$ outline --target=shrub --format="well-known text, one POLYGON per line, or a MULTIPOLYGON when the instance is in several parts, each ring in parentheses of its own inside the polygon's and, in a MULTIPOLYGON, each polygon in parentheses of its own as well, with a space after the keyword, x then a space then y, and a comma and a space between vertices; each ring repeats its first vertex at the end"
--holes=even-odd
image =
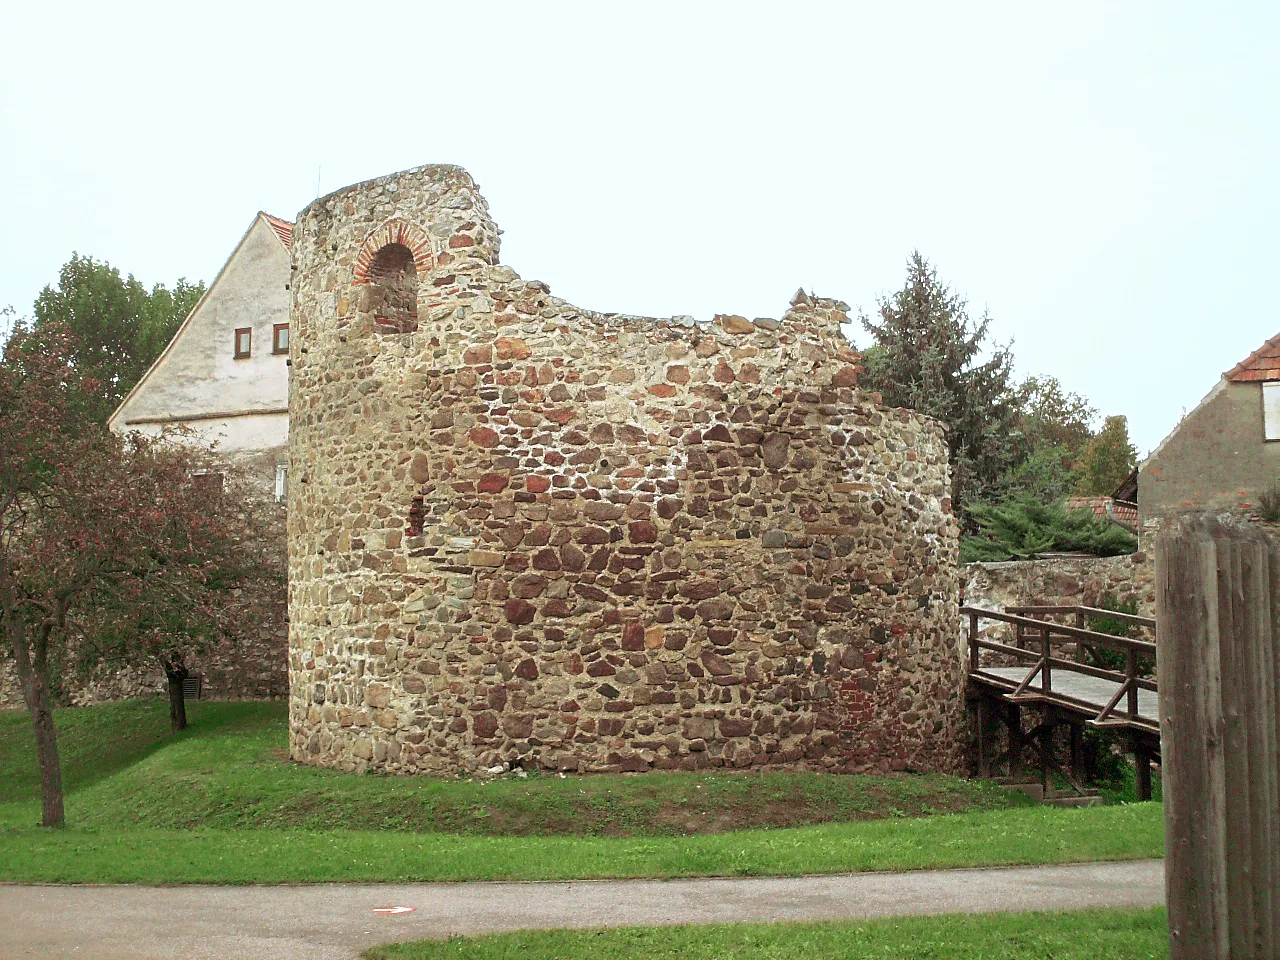
POLYGON ((1280 521, 1280 482, 1276 482, 1259 496, 1258 512, 1262 520, 1269 522, 1280 521))
MULTIPOLYGON (((1101 616, 1090 616, 1087 621, 1087 628, 1096 632, 1119 637, 1132 637, 1135 633, 1132 625, 1120 619, 1101 616)), ((1122 672, 1126 669, 1126 655, 1120 651, 1093 646, 1092 650, 1096 665, 1122 672)), ((1109 595, 1099 599, 1097 608, 1125 614, 1135 615, 1139 612, 1136 600, 1117 601, 1109 595)), ((1151 658, 1139 656, 1137 666, 1138 676, 1149 677, 1154 675, 1155 663, 1151 658)))
POLYGON ((1087 510, 1066 510, 1062 503, 1042 503, 1030 498, 1020 497, 997 504, 972 504, 965 513, 973 532, 961 538, 960 562, 999 561, 1030 558, 1040 553, 1055 551, 1077 551, 1100 556, 1112 556, 1134 552, 1137 548, 1137 539, 1122 527, 1087 510))

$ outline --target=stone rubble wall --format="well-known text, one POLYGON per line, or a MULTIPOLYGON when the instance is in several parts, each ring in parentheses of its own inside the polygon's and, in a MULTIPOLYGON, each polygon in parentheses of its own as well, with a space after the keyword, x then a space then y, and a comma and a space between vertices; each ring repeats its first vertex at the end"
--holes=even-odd
POLYGON ((957 526, 948 497, 947 451, 940 424, 907 411, 887 409, 856 389, 858 356, 839 332, 847 307, 799 293, 781 321, 720 317, 712 325, 582 311, 498 263, 497 233, 474 183, 457 167, 422 167, 349 188, 317 201, 301 214, 294 231, 290 486, 290 744, 296 761, 348 770, 459 774, 501 763, 579 772, 799 764, 830 770, 959 770, 962 764, 964 663, 957 635, 957 526), (385 317, 389 297, 367 267, 388 242, 407 246, 416 265, 417 316, 385 317))
MULTIPOLYGON (((1051 606, 1099 606, 1106 598, 1119 603, 1136 602, 1138 616, 1155 617, 1155 587, 1154 564, 1149 554, 1141 552, 1111 557, 1065 557, 993 563, 970 563, 962 566, 960 572, 964 605, 1001 612, 1012 606, 1046 605, 1051 606)), ((992 621, 980 621, 979 628, 984 639, 1005 640, 1012 633, 1012 627, 992 621)), ((1142 638, 1153 640, 1146 631, 1142 638)))
POLYGON ((20 685, 16 671, 16 667, 12 660, 6 656, 0 660, 0 709, 10 709, 23 707, 24 703, 20 685))

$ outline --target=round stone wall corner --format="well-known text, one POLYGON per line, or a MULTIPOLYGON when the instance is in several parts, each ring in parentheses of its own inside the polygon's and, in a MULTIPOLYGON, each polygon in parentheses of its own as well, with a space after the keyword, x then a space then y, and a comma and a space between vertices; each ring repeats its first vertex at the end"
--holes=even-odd
POLYGON ((950 508, 946 444, 936 422, 876 405, 857 389, 852 356, 804 324, 745 322, 703 326, 591 314, 496 264, 498 232, 470 178, 456 168, 419 168, 338 191, 305 210, 294 233, 294 319, 305 361, 294 365, 290 405, 290 753, 299 762, 345 770, 455 776, 503 764, 570 772, 786 768, 838 771, 958 771, 963 763, 965 670, 958 642, 958 526, 950 508), (399 249, 379 267, 378 250, 399 249))

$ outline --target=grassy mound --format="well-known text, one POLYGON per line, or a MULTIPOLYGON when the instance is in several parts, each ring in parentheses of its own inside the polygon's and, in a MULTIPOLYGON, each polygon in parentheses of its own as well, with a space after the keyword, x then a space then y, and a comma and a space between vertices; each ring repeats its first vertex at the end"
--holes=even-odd
MULTIPOLYGON (((190 706, 191 729, 178 736, 168 735, 167 705, 161 701, 132 701, 121 704, 57 711, 70 794, 67 803, 69 825, 91 827, 347 830, 374 830, 502 836, 556 835, 671 836, 1000 809, 1026 802, 990 784, 941 775, 845 776, 787 772, 659 773, 624 775, 502 777, 494 780, 358 775, 308 768, 287 760, 285 703, 195 703, 190 706)), ((38 787, 29 724, 24 713, 0 715, 0 802, 9 801, 0 822, 22 823, 25 808, 34 813, 38 787)))
POLYGON ((1130 859, 1159 856, 1163 853, 1162 812, 1154 803, 1064 811, 1032 805, 991 785, 942 776, 862 777, 796 773, 747 773, 505 777, 497 781, 343 774, 293 765, 285 755, 285 706, 277 703, 193 703, 191 730, 170 736, 165 702, 145 701, 57 712, 68 792, 68 830, 41 830, 29 720, 22 713, 0 714, 0 881, 104 883, 264 883, 602 879, 606 878, 786 875, 1130 859))
MULTIPOLYGON (((157 749, 173 742, 169 728, 167 702, 149 699, 127 701, 88 708, 61 709, 54 712, 65 788, 68 793, 85 787, 135 763, 157 749)), ((0 710, 0 804, 37 798, 39 794, 39 776, 30 718, 25 710, 0 710)), ((207 705, 198 704, 195 708, 203 713, 207 705)), ((220 716, 215 722, 220 727, 223 721, 220 716)))

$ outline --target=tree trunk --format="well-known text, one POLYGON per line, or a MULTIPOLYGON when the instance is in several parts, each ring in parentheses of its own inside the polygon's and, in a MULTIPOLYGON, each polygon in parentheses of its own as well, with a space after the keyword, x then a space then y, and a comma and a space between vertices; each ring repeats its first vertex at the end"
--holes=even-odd
POLYGON ((10 638, 19 680, 24 699, 33 723, 41 785, 42 825, 46 827, 63 827, 65 819, 60 760, 49 692, 50 684, 47 653, 48 636, 52 629, 47 624, 34 637, 34 650, 28 647, 28 636, 6 617, 6 633, 10 638))
POLYGON ((171 724, 172 733, 186 729, 187 723, 183 685, 183 681, 190 675, 185 665, 165 663, 165 668, 170 706, 171 724))
POLYGON ((28 705, 33 720, 41 785, 42 809, 42 825, 46 827, 62 827, 65 823, 65 819, 60 760, 52 711, 46 697, 41 697, 41 702, 28 705))

